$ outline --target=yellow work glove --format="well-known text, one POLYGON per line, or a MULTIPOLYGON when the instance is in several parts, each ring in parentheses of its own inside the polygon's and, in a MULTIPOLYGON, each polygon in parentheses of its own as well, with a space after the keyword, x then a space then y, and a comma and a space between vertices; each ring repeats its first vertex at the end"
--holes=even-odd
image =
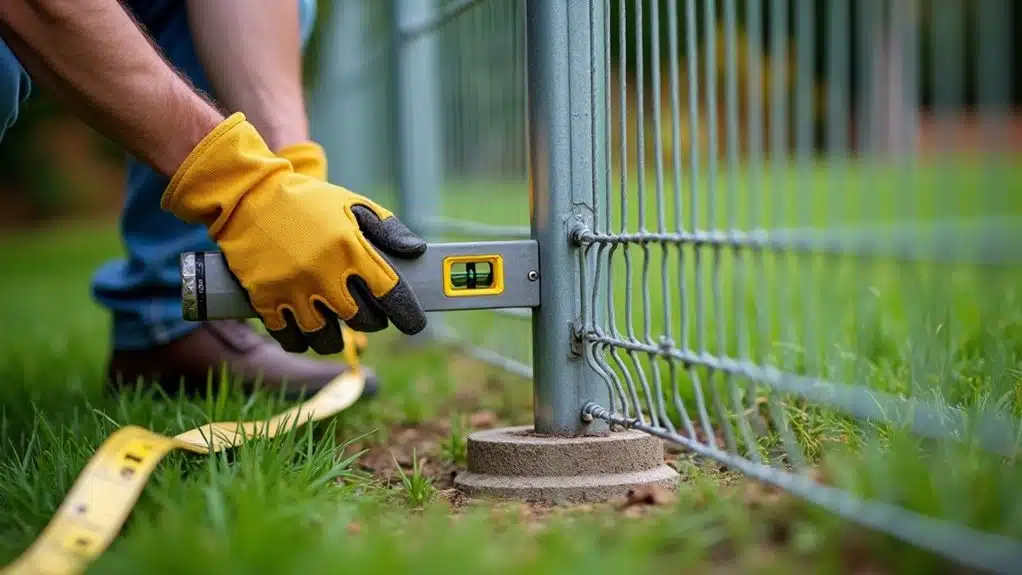
POLYGON ((321 354, 338 353, 343 347, 339 318, 355 331, 376 332, 392 324, 407 335, 419 333, 426 325, 426 316, 414 293, 380 252, 397 258, 415 259, 424 253, 427 245, 386 209, 364 197, 318 178, 296 172, 289 161, 273 153, 242 113, 235 113, 210 132, 192 151, 173 176, 163 196, 161 207, 185 221, 203 223, 222 251, 228 265, 247 292, 252 305, 270 333, 287 351, 302 352, 310 348, 321 354))
MULTIPOLYGON (((277 151, 277 155, 289 161, 296 172, 324 181, 327 179, 327 160, 323 148, 315 142, 306 141, 296 143, 285 147, 277 151)), ((354 343, 353 350, 358 356, 366 349, 368 342, 365 334, 342 326, 342 333, 345 342, 354 343)))
POLYGON ((327 179, 327 166, 325 153, 321 146, 313 142, 300 142, 284 147, 278 151, 277 155, 289 161, 296 172, 324 181, 327 179))

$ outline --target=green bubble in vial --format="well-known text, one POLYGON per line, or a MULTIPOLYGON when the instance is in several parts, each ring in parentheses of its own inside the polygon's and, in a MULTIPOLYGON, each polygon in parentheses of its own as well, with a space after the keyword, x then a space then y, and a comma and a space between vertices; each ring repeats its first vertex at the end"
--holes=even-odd
POLYGON ((492 265, 488 262, 460 262, 452 265, 450 279, 453 286, 459 289, 483 289, 492 287, 493 283, 493 272, 492 265))

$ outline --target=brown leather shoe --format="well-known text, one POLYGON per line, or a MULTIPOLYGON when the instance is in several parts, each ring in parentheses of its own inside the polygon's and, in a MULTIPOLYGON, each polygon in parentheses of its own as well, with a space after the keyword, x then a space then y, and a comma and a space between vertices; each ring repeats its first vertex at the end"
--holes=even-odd
MULTIPOLYGON (((118 350, 113 353, 108 364, 107 374, 110 387, 115 390, 131 387, 141 378, 148 384, 160 385, 169 395, 176 395, 183 386, 185 394, 201 394, 207 391, 207 379, 212 371, 215 387, 223 365, 233 380, 241 380, 242 389, 249 392, 258 381, 261 390, 293 400, 303 395, 307 398, 350 368, 342 362, 317 360, 310 357, 286 352, 275 342, 261 335, 245 322, 229 321, 207 322, 185 337, 164 345, 144 350, 118 350)), ((376 394, 379 385, 374 373, 367 368, 367 379, 363 397, 370 397, 376 394)))

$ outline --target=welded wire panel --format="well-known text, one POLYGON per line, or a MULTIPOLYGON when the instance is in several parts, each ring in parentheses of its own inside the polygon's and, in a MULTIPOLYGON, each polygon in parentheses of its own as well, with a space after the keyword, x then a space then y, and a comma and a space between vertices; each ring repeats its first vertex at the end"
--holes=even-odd
POLYGON ((580 236, 586 259, 584 337, 589 364, 611 391, 611 405, 590 406, 588 414, 653 433, 862 522, 971 565, 1005 570, 1022 564, 1022 473, 1014 459, 1022 442, 1022 311, 1017 293, 1022 279, 1022 119, 1013 62, 1019 58, 1014 4, 1006 0, 678 0, 599 0, 611 14, 603 31, 608 66, 606 94, 608 186, 601 190, 604 209, 580 236))
MULTIPOLYGON (((427 40, 436 43, 436 107, 430 113, 436 114, 435 131, 417 149, 436 148, 435 159, 439 176, 435 199, 419 208, 428 240, 435 242, 530 238, 527 177, 524 3, 516 0, 448 0, 434 3, 432 13, 402 28, 402 42, 413 47, 427 40)), ((469 349, 474 356, 518 375, 531 375, 531 310, 451 312, 430 320, 440 340, 469 349)), ((417 86, 411 98, 422 98, 417 86)))

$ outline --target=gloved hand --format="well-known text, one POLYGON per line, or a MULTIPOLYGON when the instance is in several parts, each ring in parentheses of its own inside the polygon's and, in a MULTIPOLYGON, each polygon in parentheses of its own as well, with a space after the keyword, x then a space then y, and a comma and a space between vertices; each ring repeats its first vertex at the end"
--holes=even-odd
POLYGON ((196 146, 174 175, 163 196, 162 207, 185 221, 203 223, 222 251, 228 265, 248 294, 253 307, 270 333, 287 351, 302 352, 310 347, 320 354, 338 353, 343 346, 338 318, 357 331, 376 332, 391 324, 408 335, 420 332, 426 325, 426 316, 413 291, 377 249, 393 257, 413 259, 423 255, 427 245, 386 209, 364 197, 318 178, 296 172, 288 161, 272 152, 242 113, 235 113, 219 125, 196 146))
MULTIPOLYGON (((285 147, 277 151, 277 155, 289 161, 297 173, 304 174, 322 181, 327 181, 327 161, 325 152, 319 144, 311 141, 303 141, 285 147)), ((358 356, 362 354, 368 345, 368 341, 365 334, 361 332, 357 332, 346 326, 342 326, 342 343, 354 343, 352 350, 345 349, 346 352, 354 352, 354 357, 349 354, 349 361, 353 366, 358 356)))
POLYGON ((323 181, 327 180, 327 163, 324 150, 314 142, 300 142, 285 147, 278 151, 277 155, 289 161, 296 172, 323 181))

